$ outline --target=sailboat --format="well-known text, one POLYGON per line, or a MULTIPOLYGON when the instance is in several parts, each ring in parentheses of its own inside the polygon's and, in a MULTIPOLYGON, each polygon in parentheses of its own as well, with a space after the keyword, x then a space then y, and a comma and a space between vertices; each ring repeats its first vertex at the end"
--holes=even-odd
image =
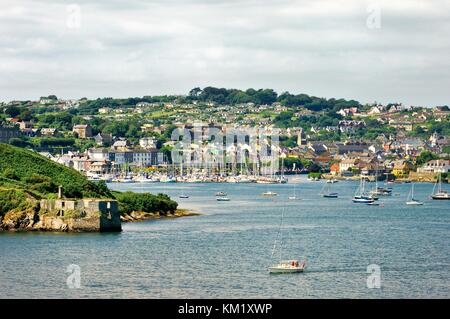
POLYGON ((415 199, 414 196, 414 183, 412 183, 410 193, 409 192, 408 198, 406 202, 406 205, 423 205, 423 202, 421 202, 415 199))
POLYGON ((273 192, 268 190, 268 186, 267 189, 267 191, 262 193, 262 196, 265 197, 274 197, 278 195, 277 193, 273 192))
POLYGON ((392 188, 387 188, 379 187, 378 184, 378 172, 377 170, 375 177, 375 188, 368 193, 373 197, 376 196, 391 196, 392 194, 392 188))
POLYGON ((331 185, 329 185, 334 183, 329 183, 329 181, 327 181, 323 187, 320 193, 324 198, 338 198, 338 193, 336 192, 331 192, 331 185))
POLYGON ((269 191, 262 193, 262 196, 267 197, 273 197, 278 195, 277 193, 270 191, 269 191))
POLYGON ((279 243, 280 247, 279 256, 279 262, 276 264, 269 267, 269 274, 279 274, 294 273, 303 272, 306 268, 306 261, 290 260, 282 260, 282 235, 283 219, 284 211, 282 211, 280 227, 279 231, 277 235, 277 239, 275 241, 272 253, 272 259, 275 252, 278 237, 280 237, 279 243))
POLYGON ((294 189, 293 196, 289 196, 289 200, 295 200, 299 199, 296 195, 296 184, 294 184, 294 189))
POLYGON ((180 200, 181 199, 187 199, 190 197, 188 195, 183 192, 179 195, 180 200))
POLYGON ((440 172, 438 178, 438 179, 433 189, 433 193, 430 197, 434 200, 450 200, 450 194, 442 189, 442 176, 440 172), (437 191, 435 191, 436 189, 436 185, 437 187, 437 191))
POLYGON ((360 186, 359 186, 355 195, 353 198, 353 202, 355 203, 370 204, 374 202, 374 200, 371 196, 366 194, 365 191, 365 179, 362 175, 361 178, 360 186))

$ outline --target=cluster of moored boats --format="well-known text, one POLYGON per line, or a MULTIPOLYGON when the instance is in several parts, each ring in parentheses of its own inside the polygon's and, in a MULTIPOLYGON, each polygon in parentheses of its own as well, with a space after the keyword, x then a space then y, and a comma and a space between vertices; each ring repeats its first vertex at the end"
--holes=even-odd
POLYGON ((176 176, 158 173, 151 174, 136 174, 114 175, 106 174, 104 175, 92 174, 88 176, 88 180, 95 181, 115 182, 122 183, 158 183, 156 182, 165 183, 206 183, 210 182, 215 183, 247 183, 270 184, 282 184, 287 183, 287 179, 283 176, 264 176, 242 175, 225 176, 219 175, 190 175, 176 176))
MULTIPOLYGON (((383 203, 378 201, 380 197, 389 196, 393 196, 393 191, 392 187, 383 187, 379 186, 377 180, 374 188, 368 191, 366 189, 366 178, 361 178, 360 184, 356 192, 352 198, 352 202, 358 204, 365 204, 371 206, 383 206, 383 203)), ((442 181, 439 175, 438 180, 433 189, 433 194, 429 197, 434 200, 450 200, 450 195, 442 189, 442 181)), ((325 198, 338 198, 340 194, 331 189, 333 184, 339 181, 330 178, 324 185, 319 194, 325 198)), ((421 201, 417 200, 414 196, 414 183, 411 183, 411 188, 405 205, 417 206, 425 204, 421 201)), ((217 192, 216 197, 217 201, 230 201, 230 199, 225 192, 217 192)), ((278 193, 268 190, 260 194, 264 197, 274 197, 278 196, 278 193)), ((294 183, 294 191, 292 195, 288 197, 290 201, 300 199, 296 194, 296 186, 294 183)), ((182 194, 179 198, 189 198, 189 196, 182 194)))

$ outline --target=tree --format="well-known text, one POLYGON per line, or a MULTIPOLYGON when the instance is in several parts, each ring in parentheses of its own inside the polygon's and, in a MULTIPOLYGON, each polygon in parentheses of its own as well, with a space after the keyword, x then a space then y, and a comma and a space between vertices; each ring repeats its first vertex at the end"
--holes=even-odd
POLYGON ((194 97, 198 97, 202 91, 201 88, 197 87, 193 88, 191 91, 190 89, 189 96, 194 97))
POLYGON ((20 113, 18 117, 21 121, 30 121, 32 119, 32 115, 30 111, 27 109, 23 109, 20 113))
POLYGON ((438 159, 439 157, 438 155, 429 151, 423 151, 416 159, 416 164, 420 166, 428 162, 428 161, 438 159))
POLYGON ((19 107, 15 106, 10 106, 6 108, 5 113, 7 115, 12 118, 14 118, 20 114, 21 110, 19 107))

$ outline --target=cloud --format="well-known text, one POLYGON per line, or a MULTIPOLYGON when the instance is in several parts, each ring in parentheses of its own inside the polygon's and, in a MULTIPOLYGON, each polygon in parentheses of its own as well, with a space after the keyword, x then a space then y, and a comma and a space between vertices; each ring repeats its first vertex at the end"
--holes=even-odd
POLYGON ((233 88, 270 87, 280 91, 300 92, 319 96, 354 98, 364 102, 379 101, 383 102, 400 101, 415 105, 448 104, 450 83, 449 66, 450 41, 448 37, 450 29, 450 0, 402 0, 395 1, 325 0, 275 0, 262 2, 253 0, 212 1, 208 0, 106 1, 60 1, 2 0, 0 10, 0 100, 23 99, 35 99, 42 95, 51 94, 69 98, 109 96, 122 97, 152 94, 183 94, 193 87, 210 85, 233 88), (380 29, 368 29, 366 22, 374 7, 380 9, 380 29))

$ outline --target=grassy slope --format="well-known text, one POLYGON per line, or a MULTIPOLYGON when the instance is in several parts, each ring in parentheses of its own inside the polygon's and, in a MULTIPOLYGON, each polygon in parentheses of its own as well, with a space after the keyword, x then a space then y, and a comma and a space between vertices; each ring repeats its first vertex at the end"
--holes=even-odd
POLYGON ((69 193, 81 195, 83 197, 111 197, 109 190, 100 187, 96 184, 88 181, 84 176, 74 170, 54 162, 34 152, 24 149, 4 144, 0 144, 0 177, 7 170, 13 170, 19 179, 19 181, 0 179, 0 185, 7 187, 14 186, 18 188, 25 189, 30 186, 27 180, 34 175, 38 174, 50 178, 53 183, 57 185, 62 185, 65 190, 69 193))
POLYGON ((46 185, 50 181, 53 185, 53 189, 57 185, 63 185, 64 195, 68 197, 115 198, 119 201, 120 209, 121 213, 125 214, 133 211, 158 212, 165 214, 173 212, 177 209, 178 204, 167 196, 162 194, 154 195, 146 193, 138 194, 128 192, 124 193, 116 192, 112 193, 109 189, 98 184, 88 181, 84 176, 72 169, 56 163, 34 152, 24 149, 4 144, 0 144, 0 216, 4 214, 13 207, 17 207, 26 204, 25 198, 30 197, 36 199, 56 196, 56 190, 52 191, 46 191, 46 185), (35 183, 36 178, 32 179, 36 174, 49 179, 40 183, 35 183), (5 172, 10 172, 14 172, 14 180, 10 177, 5 177, 5 172), (74 197, 73 194, 79 194, 74 197))

